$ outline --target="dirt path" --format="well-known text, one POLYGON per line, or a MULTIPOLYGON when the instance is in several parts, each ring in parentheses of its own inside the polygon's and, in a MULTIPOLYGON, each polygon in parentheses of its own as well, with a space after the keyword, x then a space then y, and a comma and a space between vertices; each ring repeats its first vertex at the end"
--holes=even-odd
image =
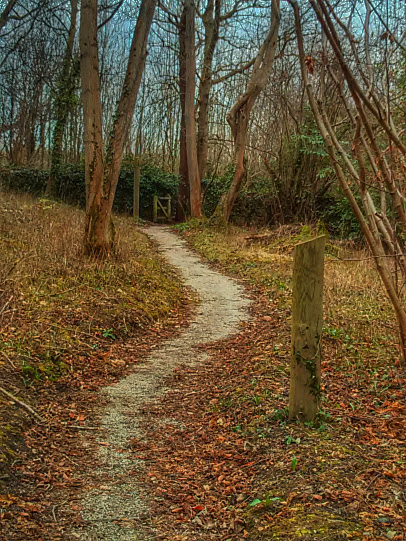
POLYGON ((136 372, 104 390, 109 403, 101 414, 102 434, 99 439, 100 444, 99 467, 95 475, 94 487, 90 489, 82 503, 83 517, 91 526, 77 534, 78 539, 112 541, 153 540, 154 536, 148 529, 148 495, 142 493, 137 479, 143 470, 143 462, 135 463, 127 451, 132 438, 143 439, 143 434, 138 428, 143 419, 143 405, 159 397, 164 391, 163 383, 178 365, 192 365, 204 361, 207 355, 194 347, 200 344, 221 340, 238 331, 239 323, 249 318, 246 309, 249 302, 243 295, 242 288, 230 279, 210 269, 185 247, 185 243, 166 227, 150 227, 145 232, 158 243, 168 263, 177 268, 186 284, 198 293, 200 301, 195 318, 187 329, 177 338, 163 343, 136 372))

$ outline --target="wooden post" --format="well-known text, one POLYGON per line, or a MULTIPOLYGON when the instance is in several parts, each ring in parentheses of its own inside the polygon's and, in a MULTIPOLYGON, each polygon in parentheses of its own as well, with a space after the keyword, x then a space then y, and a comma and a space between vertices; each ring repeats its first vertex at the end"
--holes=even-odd
POLYGON ((133 197, 133 217, 138 224, 139 218, 139 201, 140 179, 140 169, 141 171, 140 157, 136 155, 134 162, 134 174, 133 197))
POLYGON ((158 220, 158 196, 156 195, 154 195, 153 200, 153 222, 155 222, 155 224, 158 220))
POLYGON ((323 288, 325 236, 321 236, 296 245, 294 253, 291 350, 290 382, 289 419, 297 418, 301 421, 313 421, 317 413, 320 396, 320 357, 321 339, 323 320, 323 288))
POLYGON ((167 213, 168 221, 171 222, 172 220, 172 215, 171 202, 171 198, 170 194, 167 194, 168 199, 167 202, 167 213))

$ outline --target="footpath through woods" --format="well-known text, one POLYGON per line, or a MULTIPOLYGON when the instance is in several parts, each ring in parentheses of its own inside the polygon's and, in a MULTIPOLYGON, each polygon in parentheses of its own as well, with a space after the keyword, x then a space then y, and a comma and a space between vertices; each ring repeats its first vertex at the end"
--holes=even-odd
MULTIPOLYGON (((179 271, 186 285, 192 288, 199 295, 198 309, 189 327, 176 338, 163 343, 148 358, 139 369, 116 384, 102 390, 108 398, 108 406, 101 412, 100 423, 103 430, 98 439, 106 445, 100 445, 99 462, 93 481, 94 488, 88 491, 82 504, 84 520, 88 526, 77 533, 82 539, 121 541, 136 539, 151 539, 148 520, 144 530, 142 523, 147 519, 152 495, 146 493, 138 481, 138 476, 143 474, 143 461, 133 457, 127 450, 141 443, 145 447, 149 446, 141 427, 146 418, 145 406, 164 392, 166 379, 173 375, 173 370, 182 366, 193 366, 206 360, 207 354, 195 347, 220 340, 238 331, 240 323, 248 318, 246 308, 249 302, 244 296, 242 288, 232 280, 209 268, 185 246, 185 242, 166 228, 156 226, 146 230, 147 234, 157 242, 168 262, 179 271)), ((160 419, 160 430, 165 431, 167 424, 171 424, 171 418, 160 419)), ((187 381, 184 390, 185 407, 187 407, 187 381)))
MULTIPOLYGON (((44 422, 30 424, 24 434, 24 443, 6 480, 9 488, 0 497, 0 540, 15 541, 128 541, 215 541, 268 540, 285 541, 404 540, 406 535, 405 478, 406 376, 399 363, 395 334, 387 327, 393 316, 372 265, 366 265, 362 253, 358 254, 359 263, 338 262, 327 255, 323 344, 323 401, 317 422, 308 427, 288 420, 292 246, 303 239, 302 231, 276 231, 269 234, 270 245, 251 246, 245 230, 235 228, 224 231, 202 226, 182 228, 189 246, 168 228, 155 226, 144 230, 155 241, 169 264, 178 270, 183 282, 200 297, 193 308, 185 301, 191 294, 185 287, 181 303, 171 302, 175 281, 179 298, 179 281, 165 264, 159 265, 159 256, 144 235, 127 236, 131 244, 145 243, 140 257, 131 260, 131 266, 140 270, 136 293, 149 295, 148 314, 162 300, 171 317, 161 317, 165 307, 146 323, 90 356, 75 358, 75 370, 54 382, 30 387, 27 399, 34 400, 44 422), (193 253, 193 249, 202 254, 207 264, 193 253)), ((113 307, 110 290, 105 301, 109 308, 113 307)))

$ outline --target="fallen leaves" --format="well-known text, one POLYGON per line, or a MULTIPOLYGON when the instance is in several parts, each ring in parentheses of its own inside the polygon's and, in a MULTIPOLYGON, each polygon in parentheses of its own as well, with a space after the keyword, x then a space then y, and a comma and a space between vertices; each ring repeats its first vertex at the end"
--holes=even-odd
POLYGON ((362 532, 373 532, 369 539, 387 539, 383 522, 376 521, 382 515, 392 520, 390 532, 396 532, 395 539, 405 533, 404 508, 401 487, 406 474, 402 457, 405 439, 404 379, 396 368, 388 378, 386 369, 382 373, 382 381, 390 380, 393 391, 382 391, 383 400, 378 403, 368 384, 368 373, 342 369, 341 363, 348 362, 348 353, 340 356, 337 337, 325 343, 324 382, 326 401, 323 405, 329 414, 318 429, 286 424, 284 415, 288 397, 289 334, 288 309, 280 302, 270 302, 264 289, 251 287, 251 293, 256 299, 251 322, 242 329, 240 335, 205 348, 211 356, 207 363, 193 371, 187 370, 165 384, 170 390, 155 408, 154 417, 164 416, 183 428, 155 432, 152 420, 144 423, 150 448, 142 455, 164 500, 153 503, 154 522, 163 536, 170 538, 180 515, 189 539, 236 539, 250 538, 296 539, 295 532, 310 530, 317 539, 335 540, 340 538, 361 539, 362 532), (194 517, 190 512, 196 499, 205 508, 194 517), (248 504, 256 499, 262 503, 249 511, 248 504), (185 380, 188 389, 187 407, 183 400, 185 380), (293 457, 297 460, 295 469, 290 468, 293 457), (169 509, 184 511, 171 513, 169 509))

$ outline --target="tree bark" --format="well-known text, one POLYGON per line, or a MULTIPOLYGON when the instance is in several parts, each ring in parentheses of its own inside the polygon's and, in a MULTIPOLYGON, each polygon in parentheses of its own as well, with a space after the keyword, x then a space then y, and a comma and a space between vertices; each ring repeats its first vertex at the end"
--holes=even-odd
POLYGON ((134 160, 134 171, 133 194, 133 216, 134 220, 138 223, 140 217, 139 213, 140 209, 140 188, 141 166, 141 156, 138 150, 134 160))
POLYGON ((280 18, 280 0, 272 0, 271 19, 270 29, 260 49, 254 64, 252 72, 246 90, 237 100, 227 115, 227 120, 230 126, 234 142, 234 151, 235 173, 230 187, 228 193, 224 194, 221 198, 214 215, 224 221, 228 222, 232 209, 241 187, 245 176, 245 168, 244 159, 248 126, 251 112, 256 100, 265 86, 272 68, 276 50, 280 18))
POLYGON ((214 52, 219 38, 220 17, 221 7, 221 0, 209 0, 206 10, 203 16, 203 21, 205 29, 205 36, 203 60, 203 66, 200 81, 198 102, 199 100, 199 107, 197 139, 197 147, 199 174, 201 181, 205 176, 207 167, 209 135, 208 119, 209 111, 209 102, 210 92, 213 84, 212 75, 212 68, 214 52))
POLYGON ((202 217, 201 204, 201 180, 199 174, 196 139, 195 116, 195 73, 196 69, 195 50, 195 8, 193 0, 185 0, 185 88, 186 92, 185 97, 185 122, 187 158, 190 194, 191 217, 202 217))
POLYGON ((82 96, 84 115, 86 201, 85 252, 100 257, 107 257, 114 246, 114 229, 111 216, 113 203, 121 166, 124 146, 132 120, 139 88, 145 63, 148 36, 157 0, 143 0, 140 9, 132 41, 126 74, 105 156, 103 150, 99 68, 97 38, 97 0, 83 0, 82 5, 80 34, 81 58, 82 96))
POLYGON ((102 129, 102 117, 100 93, 99 65, 97 35, 97 0, 82 0, 81 9, 80 39, 81 59, 81 76, 82 98, 84 117, 84 148, 85 170, 86 206, 86 219, 85 250, 89 251, 93 247, 102 249, 105 244, 109 247, 109 237, 105 231, 101 234, 97 225, 100 221, 100 210, 103 192, 104 159, 102 129))
POLYGON ((181 222, 185 221, 190 211, 189 196, 189 181, 187 157, 186 140, 185 109, 186 83, 186 54, 185 33, 186 11, 184 7, 179 26, 179 84, 181 111, 180 144, 179 171, 179 176, 180 182, 176 213, 176 221, 181 222))

